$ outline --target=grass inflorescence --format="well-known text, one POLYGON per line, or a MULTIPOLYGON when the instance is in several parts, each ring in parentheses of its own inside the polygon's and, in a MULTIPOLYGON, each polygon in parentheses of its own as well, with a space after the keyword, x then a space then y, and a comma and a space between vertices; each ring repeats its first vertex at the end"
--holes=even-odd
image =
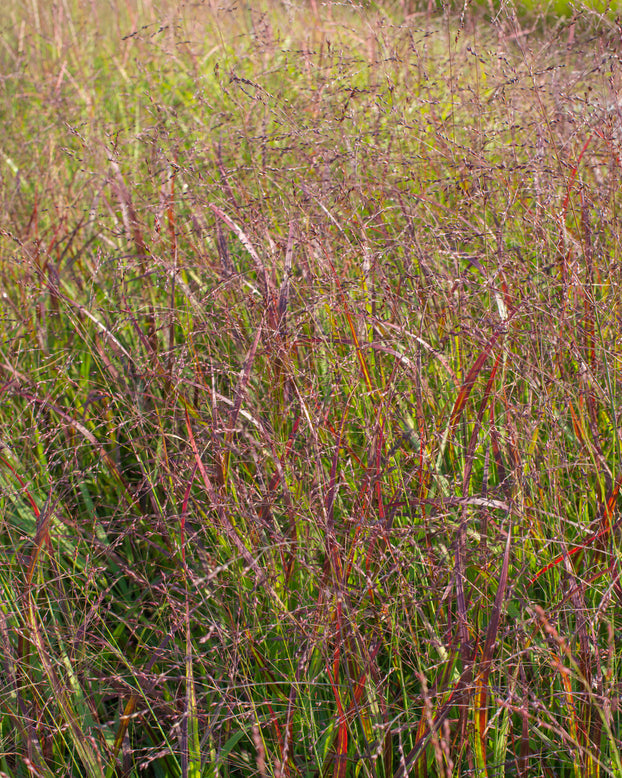
POLYGON ((0 774, 11 776, 319 776, 622 776, 620 630, 621 320, 619 33, 605 15, 533 22, 507 5, 497 10, 338 4, 87 4, 33 2, 2 10, 0 185, 0 431, 1 603, 0 774))

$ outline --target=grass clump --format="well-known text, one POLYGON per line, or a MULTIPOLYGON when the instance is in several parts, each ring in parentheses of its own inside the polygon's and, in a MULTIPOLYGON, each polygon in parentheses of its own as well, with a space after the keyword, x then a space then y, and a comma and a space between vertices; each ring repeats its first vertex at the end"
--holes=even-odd
POLYGON ((514 14, 500 13, 494 23, 402 7, 141 5, 108 8, 14 3, 3 10, 1 179, 0 512, 2 608, 1 772, 13 776, 231 776, 620 775, 619 557, 620 421, 619 67, 609 23, 600 19, 549 28, 546 37, 525 36, 514 14))

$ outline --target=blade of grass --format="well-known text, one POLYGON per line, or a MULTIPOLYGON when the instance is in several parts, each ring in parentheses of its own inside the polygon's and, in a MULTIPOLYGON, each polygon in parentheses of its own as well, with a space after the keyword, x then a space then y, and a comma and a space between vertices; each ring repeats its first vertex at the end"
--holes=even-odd
POLYGON ((475 741, 475 755, 478 768, 482 775, 487 776, 487 751, 488 707, 487 703, 488 693, 488 681, 492 666, 493 654, 501 621, 501 617, 507 586, 512 534, 511 514, 508 523, 506 545, 498 584, 487 630, 481 661, 475 682, 474 709, 475 741))

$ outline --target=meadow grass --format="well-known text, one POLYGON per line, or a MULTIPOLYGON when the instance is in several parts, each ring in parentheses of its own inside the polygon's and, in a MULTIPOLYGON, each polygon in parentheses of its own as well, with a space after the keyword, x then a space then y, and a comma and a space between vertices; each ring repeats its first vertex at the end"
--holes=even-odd
POLYGON ((7 3, 0 14, 2 79, 0 161, 0 533, 0 773, 4 776, 173 777, 622 776, 619 524, 622 324, 620 220, 620 39, 614 22, 596 13, 534 23, 507 5, 496 12, 394 5, 175 3, 45 3, 7 3))

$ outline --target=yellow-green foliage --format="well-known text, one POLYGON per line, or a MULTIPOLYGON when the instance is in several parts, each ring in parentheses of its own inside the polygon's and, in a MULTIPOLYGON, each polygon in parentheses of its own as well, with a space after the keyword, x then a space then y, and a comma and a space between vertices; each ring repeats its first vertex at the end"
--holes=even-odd
MULTIPOLYGON (((497 1, 493 3, 495 10, 514 7, 518 15, 544 15, 548 17, 573 18, 579 17, 584 14, 590 16, 597 14, 604 14, 613 19, 619 14, 622 7, 620 0, 545 0, 521 0, 515 3, 502 0, 502 2, 497 1)), ((487 1, 483 5, 491 5, 487 1)))

